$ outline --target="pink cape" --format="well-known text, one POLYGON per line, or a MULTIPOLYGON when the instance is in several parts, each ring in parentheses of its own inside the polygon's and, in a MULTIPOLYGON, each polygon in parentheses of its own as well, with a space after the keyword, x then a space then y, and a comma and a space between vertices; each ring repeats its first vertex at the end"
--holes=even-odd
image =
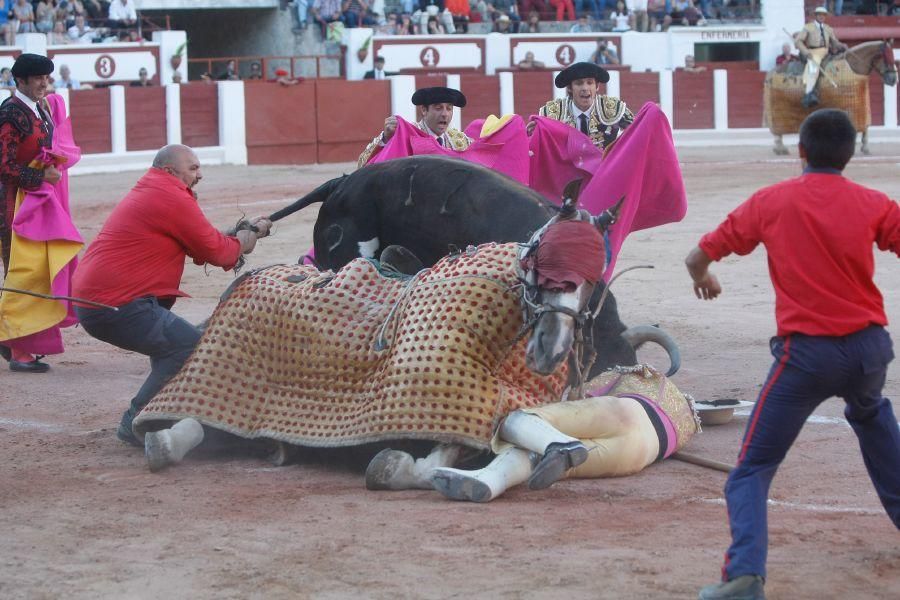
POLYGON ((603 158, 602 152, 596 147, 588 137, 575 128, 556 120, 544 117, 533 116, 536 125, 530 141, 530 176, 529 187, 539 192, 552 202, 558 205, 562 200, 562 193, 566 185, 573 180, 580 179, 587 183, 600 166, 603 158))
POLYGON ((529 184, 529 168, 528 153, 529 141, 522 118, 516 115, 496 131, 482 139, 478 137, 482 121, 473 122, 466 131, 474 140, 466 150, 459 151, 443 147, 431 136, 399 116, 397 131, 379 152, 372 157, 367 164, 371 164, 408 156, 431 154, 466 160, 505 174, 525 185, 529 184))
MULTIPOLYGON (((63 98, 56 94, 50 94, 46 97, 51 107, 51 117, 54 123, 53 143, 50 150, 42 149, 35 159, 48 166, 60 158, 66 158, 57 167, 61 172, 61 178, 57 184, 42 183, 38 190, 26 191, 12 223, 12 228, 16 235, 37 242, 49 242, 60 240, 82 243, 83 239, 72 221, 69 208, 68 181, 67 170, 80 160, 81 153, 73 138, 71 120, 67 117, 63 98)), ((64 351, 59 328, 73 325, 77 322, 71 302, 60 301, 66 308, 66 317, 55 326, 39 332, 4 342, 9 347, 33 354, 57 354, 64 351)), ((52 295, 71 295, 71 282, 78 258, 72 258, 53 278, 50 287, 52 295)))

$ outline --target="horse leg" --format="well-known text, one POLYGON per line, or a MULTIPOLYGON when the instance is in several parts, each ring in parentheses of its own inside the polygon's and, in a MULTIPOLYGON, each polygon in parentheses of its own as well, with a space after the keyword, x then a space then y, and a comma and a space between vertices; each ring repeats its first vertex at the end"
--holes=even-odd
POLYGON ((452 444, 442 444, 435 447, 427 457, 415 460, 409 453, 390 449, 383 450, 374 457, 368 466, 366 472, 366 487, 370 490, 434 489, 432 482, 432 474, 435 469, 441 467, 450 467, 456 462, 461 450, 460 446, 452 444))
POLYGON ((789 153, 788 149, 784 144, 782 135, 775 135, 775 142, 773 150, 776 155, 788 155, 789 153))
POLYGON ((450 468, 435 468, 432 479, 434 488, 450 499, 478 502, 488 502, 500 496, 508 489, 528 480, 539 457, 535 454, 515 447, 510 447, 503 451, 482 469, 469 471, 450 468))
POLYGON ((870 155, 870 150, 868 144, 868 130, 863 130, 861 136, 861 153, 864 155, 870 155))
POLYGON ((145 454, 151 472, 156 472, 167 466, 181 461, 188 452, 202 442, 204 434, 202 425, 194 419, 188 418, 181 420, 170 428, 145 434, 145 454))

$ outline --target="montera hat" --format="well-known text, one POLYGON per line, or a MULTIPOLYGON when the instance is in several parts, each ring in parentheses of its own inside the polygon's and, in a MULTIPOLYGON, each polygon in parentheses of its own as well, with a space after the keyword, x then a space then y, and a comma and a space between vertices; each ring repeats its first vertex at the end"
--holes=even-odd
POLYGON ((595 79, 599 83, 605 83, 609 81, 609 73, 604 69, 592 63, 586 62, 579 62, 569 66, 558 74, 555 79, 555 86, 558 88, 565 88, 573 81, 580 79, 591 78, 595 79))
POLYGON ((829 14, 829 13, 828 9, 824 6, 819 6, 815 8, 814 13, 817 14, 829 14))
POLYGON ((54 65, 52 61, 45 56, 31 53, 24 53, 19 55, 11 69, 12 77, 19 78, 26 78, 31 76, 50 75, 54 70, 54 65))
POLYGON ((418 106, 425 106, 442 103, 450 103, 457 107, 461 108, 466 106, 466 98, 460 91, 446 87, 430 87, 417 90, 413 95, 411 99, 412 104, 418 106))

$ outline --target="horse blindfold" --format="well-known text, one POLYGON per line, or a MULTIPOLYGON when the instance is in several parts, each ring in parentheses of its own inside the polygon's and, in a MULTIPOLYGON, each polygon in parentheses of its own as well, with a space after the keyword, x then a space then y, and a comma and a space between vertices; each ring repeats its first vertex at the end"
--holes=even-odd
POLYGON ((573 290, 586 281, 594 285, 602 278, 605 262, 605 245, 601 234, 592 223, 584 221, 561 221, 549 226, 540 239, 537 250, 522 262, 523 270, 535 270, 538 287, 545 289, 561 289, 567 291, 573 290))

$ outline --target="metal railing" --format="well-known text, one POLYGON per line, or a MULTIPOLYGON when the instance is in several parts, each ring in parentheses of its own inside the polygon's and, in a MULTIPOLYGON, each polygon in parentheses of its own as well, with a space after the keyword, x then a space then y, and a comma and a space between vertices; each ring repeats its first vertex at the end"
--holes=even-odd
POLYGON ((291 78, 301 77, 308 78, 340 77, 341 56, 337 54, 324 55, 276 56, 256 56, 193 58, 188 59, 188 79, 197 81, 203 74, 208 73, 212 79, 229 79, 228 64, 234 62, 234 78, 248 80, 255 78, 269 80, 276 78, 275 72, 281 69, 286 70, 291 78), (259 77, 254 77, 253 63, 260 65, 259 77))

